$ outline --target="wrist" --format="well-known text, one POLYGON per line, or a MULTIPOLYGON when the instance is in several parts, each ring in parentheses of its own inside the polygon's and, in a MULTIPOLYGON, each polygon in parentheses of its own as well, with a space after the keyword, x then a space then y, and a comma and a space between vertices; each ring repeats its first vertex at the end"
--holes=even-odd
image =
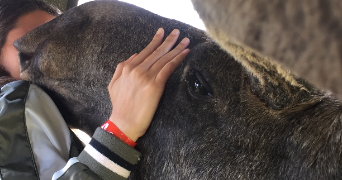
POLYGON ((123 132, 110 120, 106 121, 101 127, 101 128, 110 133, 127 144, 134 148, 136 144, 135 142, 136 140, 129 139, 131 138, 129 137, 123 132))
POLYGON ((135 127, 133 123, 127 123, 130 122, 130 121, 126 119, 122 120, 122 118, 113 116, 115 115, 114 114, 113 112, 109 119, 112 123, 116 125, 120 130, 122 132, 129 138, 135 142, 141 136, 138 136, 134 127, 135 127))

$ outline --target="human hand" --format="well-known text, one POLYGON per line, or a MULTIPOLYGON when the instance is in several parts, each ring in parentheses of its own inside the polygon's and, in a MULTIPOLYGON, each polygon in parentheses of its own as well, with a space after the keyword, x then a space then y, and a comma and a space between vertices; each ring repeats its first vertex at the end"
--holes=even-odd
POLYGON ((132 140, 135 141, 140 137, 144 135, 150 124, 154 115, 165 87, 166 82, 169 77, 189 52, 189 49, 186 49, 190 42, 188 38, 184 38, 172 51, 170 51, 176 42, 179 36, 179 30, 175 29, 166 39, 162 44, 162 42, 164 35, 164 31, 161 27, 155 35, 153 39, 147 47, 138 54, 135 54, 125 61, 118 65, 108 88, 113 108, 112 113, 109 119, 127 136, 132 140))

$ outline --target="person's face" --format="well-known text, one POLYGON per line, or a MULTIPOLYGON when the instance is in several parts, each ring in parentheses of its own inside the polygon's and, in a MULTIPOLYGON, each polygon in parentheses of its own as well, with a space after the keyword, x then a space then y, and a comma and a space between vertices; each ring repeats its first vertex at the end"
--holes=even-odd
POLYGON ((24 35, 28 32, 37 27, 55 18, 56 17, 52 15, 40 10, 37 10, 23 16, 19 17, 15 26, 9 33, 7 36, 6 42, 1 50, 0 63, 10 74, 11 76, 15 78, 20 79, 20 69, 17 49, 13 46, 14 41, 24 35))

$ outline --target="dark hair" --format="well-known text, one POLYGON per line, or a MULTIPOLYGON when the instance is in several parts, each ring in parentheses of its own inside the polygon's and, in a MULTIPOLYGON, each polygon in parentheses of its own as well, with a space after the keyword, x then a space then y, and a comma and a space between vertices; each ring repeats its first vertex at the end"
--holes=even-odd
MULTIPOLYGON (((53 6, 49 5, 42 1, 34 0, 0 0, 0 53, 6 41, 7 36, 10 31, 14 28, 17 22, 18 18, 31 12, 38 10, 44 11, 52 15, 56 16, 60 14, 61 13, 59 9, 53 6)), ((10 75, 1 65, 0 67, 0 77, 5 76, 10 76, 10 75)))

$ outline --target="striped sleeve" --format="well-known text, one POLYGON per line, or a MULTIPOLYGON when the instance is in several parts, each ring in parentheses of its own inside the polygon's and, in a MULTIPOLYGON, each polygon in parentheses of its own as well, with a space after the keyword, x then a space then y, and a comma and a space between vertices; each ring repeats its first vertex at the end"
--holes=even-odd
POLYGON ((136 150, 101 128, 97 128, 93 137, 89 144, 87 144, 85 148, 81 153, 78 158, 79 162, 85 164, 91 170, 103 179, 111 179, 124 180, 128 178, 133 167, 137 164, 140 159, 141 154, 136 150))

